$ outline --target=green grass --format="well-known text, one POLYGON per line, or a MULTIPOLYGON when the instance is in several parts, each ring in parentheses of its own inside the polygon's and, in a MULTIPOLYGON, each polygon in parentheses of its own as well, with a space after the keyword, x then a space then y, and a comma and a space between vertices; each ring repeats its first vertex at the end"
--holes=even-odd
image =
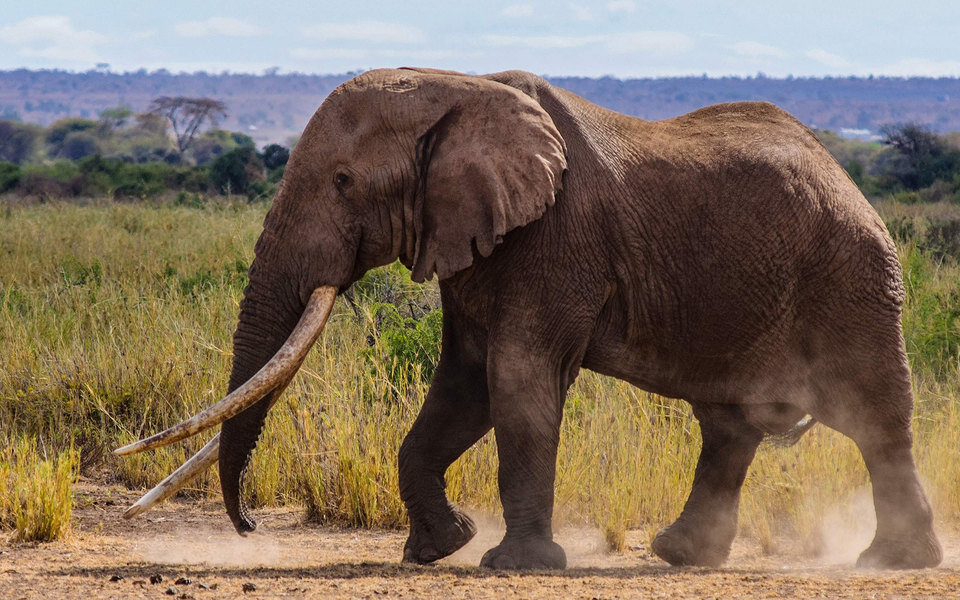
MULTIPOLYGON (((226 386, 230 362, 230 338, 265 207, 209 203, 203 207, 117 205, 87 206, 51 205, 0 210, 0 422, 5 423, 0 442, 41 439, 51 456, 74 449, 83 472, 104 468, 131 489, 153 486, 206 441, 192 440, 146 454, 117 460, 109 450, 172 424, 219 399, 226 386)), ((413 285, 402 268, 394 265, 370 273, 354 288, 352 301, 339 300, 323 336, 271 415, 255 456, 248 493, 254 505, 299 504, 311 520, 369 527, 400 527, 406 522, 396 485, 398 448, 424 399, 439 344, 437 287, 413 285)), ((661 398, 612 379, 584 371, 569 393, 563 425, 556 487, 557 521, 597 525, 613 548, 622 548, 626 529, 641 528, 648 536, 678 515, 687 496, 699 450, 699 428, 686 403, 661 398)), ((960 519, 960 460, 955 449, 960 422, 960 336, 956 314, 960 301, 960 271, 950 256, 936 259, 908 239, 900 245, 909 295, 904 316, 905 337, 915 373, 917 454, 939 517, 950 524, 960 519)), ((763 445, 747 479, 742 504, 741 528, 772 552, 783 535, 801 539, 811 551, 818 551, 821 517, 831 509, 844 506, 868 481, 858 452, 847 439, 818 425, 792 448, 763 445)), ((489 434, 452 466, 447 476, 450 497, 472 509, 499 514, 495 446, 489 434)), ((214 468, 185 491, 193 496, 219 492, 214 468)), ((0 503, 15 492, 0 488, 0 503)))

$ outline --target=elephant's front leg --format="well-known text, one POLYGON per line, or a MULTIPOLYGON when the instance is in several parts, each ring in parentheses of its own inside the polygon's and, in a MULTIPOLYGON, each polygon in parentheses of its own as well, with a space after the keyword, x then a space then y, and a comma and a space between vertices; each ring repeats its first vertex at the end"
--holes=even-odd
POLYGON ((403 561, 423 564, 432 562, 451 554, 464 545, 475 535, 476 529, 471 519, 446 498, 444 474, 449 465, 491 428, 487 390, 485 365, 467 360, 465 356, 451 351, 442 357, 426 400, 416 421, 402 444, 399 455, 399 481, 400 493, 410 517, 410 534, 404 548, 403 561))
POLYGON ((481 566, 506 569, 562 569, 567 565, 564 550, 553 541, 552 520, 556 463, 563 396, 569 381, 563 381, 555 368, 534 359, 529 352, 505 353, 492 357, 489 378, 491 398, 491 410, 499 457, 498 483, 507 528, 502 542, 482 556, 481 566))
POLYGON ((659 532, 652 543, 652 551, 672 565, 720 566, 726 559, 737 530, 738 510, 741 487, 762 437, 762 432, 747 422, 740 406, 724 404, 694 404, 693 410, 700 423, 703 444, 690 495, 679 518, 671 525, 659 532))

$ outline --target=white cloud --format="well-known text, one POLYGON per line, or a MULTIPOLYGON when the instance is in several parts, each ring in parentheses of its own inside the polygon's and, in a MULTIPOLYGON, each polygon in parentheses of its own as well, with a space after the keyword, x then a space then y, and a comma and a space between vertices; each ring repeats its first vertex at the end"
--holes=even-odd
POLYGON ((634 12, 636 8, 635 3, 631 0, 615 0, 605 4, 608 11, 613 13, 622 12, 634 12))
POLYGON ((789 56, 787 52, 780 48, 775 46, 767 45, 751 41, 742 41, 731 46, 735 53, 741 56, 754 59, 779 58, 785 58, 789 56))
POLYGON ((247 37, 252 37, 264 34, 263 29, 245 20, 229 17, 211 17, 202 21, 192 21, 177 23, 174 28, 177 34, 183 37, 198 38, 212 36, 247 37))
POLYGON ((848 68, 853 66, 851 62, 840 56, 828 52, 821 49, 812 49, 805 53, 807 57, 816 61, 828 67, 836 69, 848 68))
POLYGON ((500 12, 500 16, 511 18, 520 18, 533 16, 534 10, 532 6, 528 4, 518 4, 504 7, 500 12))
POLYGON ((419 44, 425 42, 427 37, 423 30, 416 27, 403 24, 369 21, 353 23, 322 23, 302 28, 302 33, 304 37, 326 41, 356 41, 370 43, 393 44, 419 44))
POLYGON ((594 20, 593 14, 589 7, 588 7, 573 3, 568 3, 568 7, 571 11, 574 19, 578 21, 590 21, 594 20))
POLYGON ((17 54, 24 57, 40 58, 68 62, 89 62, 97 60, 98 56, 95 47, 108 41, 107 37, 91 30, 79 30, 74 27, 69 17, 57 15, 26 18, 13 25, 0 27, 0 42, 18 46, 17 54))
POLYGON ((10 44, 22 44, 34 42, 55 42, 62 45, 76 44, 91 45, 102 43, 106 41, 106 37, 91 30, 78 30, 74 28, 69 17, 63 16, 39 16, 24 19, 15 24, 0 28, 0 40, 10 44))

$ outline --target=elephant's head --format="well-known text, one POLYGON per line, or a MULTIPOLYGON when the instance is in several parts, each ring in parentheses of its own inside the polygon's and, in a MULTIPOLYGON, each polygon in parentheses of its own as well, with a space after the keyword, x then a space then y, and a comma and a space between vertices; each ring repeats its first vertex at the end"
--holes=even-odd
MULTIPOLYGON (((180 425, 117 451, 125 454, 170 443, 223 421, 219 442, 220 477, 227 511, 239 532, 251 531, 255 525, 245 514, 240 481, 261 431, 267 411, 294 374, 327 318, 336 293, 346 289, 368 270, 399 259, 412 270, 413 280, 444 279, 490 255, 505 233, 539 218, 554 201, 566 165, 563 141, 550 117, 532 98, 509 86, 477 77, 405 70, 376 70, 350 80, 331 93, 311 119, 293 153, 258 242, 233 341, 234 355, 227 399, 180 425)), ((171 493, 188 478, 217 459, 215 441, 139 503, 135 515, 171 493)))

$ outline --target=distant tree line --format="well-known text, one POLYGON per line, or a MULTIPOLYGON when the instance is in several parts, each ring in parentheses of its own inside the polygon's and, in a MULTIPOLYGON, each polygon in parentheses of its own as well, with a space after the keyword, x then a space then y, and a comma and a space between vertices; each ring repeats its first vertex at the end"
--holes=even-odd
POLYGON ((284 146, 271 144, 258 151, 252 138, 242 133, 226 131, 215 127, 219 119, 227 113, 223 103, 207 98, 163 97, 155 99, 149 111, 136 114, 122 106, 101 111, 98 119, 66 118, 45 127, 8 120, 0 120, 0 192, 43 198, 111 196, 115 198, 151 198, 170 192, 182 194, 237 194, 253 199, 270 197, 283 173, 290 151, 284 146))
MULTIPOLYGON (((43 198, 109 195, 116 198, 148 198, 168 193, 244 195, 251 199, 271 197, 281 177, 290 151, 281 145, 271 144, 258 151, 250 136, 217 128, 218 120, 226 114, 226 105, 210 98, 166 97, 155 98, 149 111, 136 114, 122 106, 101 111, 98 119, 66 118, 45 127, 0 119, 0 192, 43 198)), ((869 142, 847 139, 827 130, 817 131, 820 139, 870 199, 891 197, 902 203, 947 202, 960 204, 960 132, 941 135, 922 125, 908 123, 883 126, 881 140, 869 142)))

